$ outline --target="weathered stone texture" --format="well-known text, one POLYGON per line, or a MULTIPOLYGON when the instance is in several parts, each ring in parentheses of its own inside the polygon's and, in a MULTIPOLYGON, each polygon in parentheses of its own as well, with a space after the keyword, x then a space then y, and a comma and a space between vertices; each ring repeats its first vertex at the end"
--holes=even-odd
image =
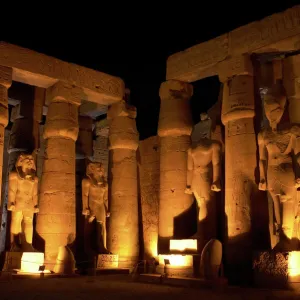
POLYGON ((159 205, 159 254, 165 254, 169 252, 169 239, 176 237, 187 238, 189 234, 181 230, 176 230, 175 224, 175 220, 182 220, 182 218, 192 205, 194 200, 192 196, 184 193, 186 187, 187 175, 187 151, 190 145, 190 136, 192 129, 192 120, 189 105, 189 100, 193 93, 192 86, 186 83, 175 81, 163 82, 160 88, 161 103, 158 128, 158 134, 160 137, 160 182, 159 205))
POLYGON ((158 136, 154 136, 139 142, 139 177, 140 191, 142 215, 143 236, 144 244, 144 256, 146 260, 157 256, 158 227, 159 203, 160 165, 159 164, 159 140, 158 136))
POLYGON ((254 22, 238 28, 228 33, 211 40, 199 44, 180 52, 174 54, 169 57, 167 61, 167 80, 174 79, 190 82, 218 74, 218 63, 236 56, 240 56, 241 54, 265 51, 271 52, 278 51, 285 51, 298 50, 300 43, 300 6, 298 5, 283 12, 269 16, 259 21, 254 22))
POLYGON ((111 213, 110 218, 108 241, 108 249, 114 254, 119 254, 119 267, 124 267, 133 268, 137 262, 139 253, 138 216, 137 166, 136 153, 139 137, 135 123, 136 111, 135 107, 127 105, 124 100, 111 106, 108 112, 109 129, 110 171, 109 177, 110 195, 109 209, 111 213))
POLYGON ((121 79, 104 73, 66 62, 33 51, 3 42, 0 42, 0 49, 1 54, 0 59, 0 65, 10 67, 14 69, 13 80, 45 88, 47 88, 59 81, 63 81, 82 87, 84 91, 83 99, 102 104, 109 104, 121 100, 124 94, 124 83, 121 79))
POLYGON ((283 60, 283 79, 284 85, 289 103, 289 115, 291 123, 300 123, 300 54, 288 57, 283 60))
POLYGON ((76 158, 79 159, 87 158, 91 158, 93 154, 93 134, 92 130, 93 124, 93 119, 87 116, 79 116, 79 130, 78 137, 76 143, 76 158))
MULTIPOLYGON (((40 187, 40 212, 38 216, 36 228, 39 235, 45 242, 45 264, 53 271, 60 248, 74 243, 76 232, 75 209, 75 142, 77 138, 78 130, 78 102, 68 98, 72 93, 62 91, 61 95, 54 92, 53 99, 50 103, 43 134, 45 141, 45 153, 42 177, 42 181, 40 187)), ((62 84, 59 84, 57 88, 53 87, 49 92, 61 90, 62 84)))

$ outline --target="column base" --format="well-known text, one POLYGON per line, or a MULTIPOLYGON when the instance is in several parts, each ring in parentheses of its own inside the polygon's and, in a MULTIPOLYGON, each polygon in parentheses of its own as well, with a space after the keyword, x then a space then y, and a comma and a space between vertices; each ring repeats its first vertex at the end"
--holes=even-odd
POLYGON ((257 287, 272 288, 290 288, 296 285, 300 286, 300 251, 281 252, 275 251, 265 251, 261 252, 255 252, 253 256, 254 283, 257 287))

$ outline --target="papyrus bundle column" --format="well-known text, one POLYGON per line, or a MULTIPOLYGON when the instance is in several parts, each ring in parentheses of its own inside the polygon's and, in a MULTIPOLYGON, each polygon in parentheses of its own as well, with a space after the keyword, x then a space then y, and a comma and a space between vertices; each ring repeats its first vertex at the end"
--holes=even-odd
POLYGON ((109 175, 109 208, 111 213, 109 221, 108 244, 108 250, 114 254, 119 254, 119 267, 126 267, 131 268, 137 263, 139 252, 138 215, 137 173, 137 168, 136 151, 138 146, 139 136, 136 127, 136 112, 135 107, 129 106, 123 100, 109 107, 107 116, 110 130, 109 133, 110 170, 109 175))
POLYGON ((162 83, 159 91, 161 100, 158 129, 158 134, 160 138, 160 181, 159 204, 159 221, 158 254, 169 253, 169 240, 173 238, 189 238, 189 233, 184 231, 184 226, 179 226, 178 231, 176 227, 177 222, 184 224, 184 213, 188 211, 194 201, 193 196, 184 193, 187 181, 187 151, 190 146, 190 136, 192 129, 192 120, 190 110, 189 100, 193 93, 193 88, 190 84, 173 80, 162 83))
POLYGON ((47 100, 49 104, 47 117, 43 135, 46 141, 45 148, 45 155, 40 192, 40 212, 38 216, 36 229, 38 233, 45 241, 45 262, 47 267, 53 270, 60 247, 69 245, 74 242, 76 230, 75 213, 75 144, 78 133, 78 109, 81 99, 81 90, 62 82, 58 82, 47 90, 47 100))
MULTIPOLYGON (((5 128, 8 123, 8 89, 11 85, 12 81, 12 69, 10 68, 0 66, 0 183, 2 183, 3 158, 4 146, 5 128)), ((5 239, 5 235, 7 227, 1 225, 6 223, 7 213, 6 209, 4 209, 5 203, 1 201, 1 197, 2 187, 0 190, 0 253, 4 249, 5 239)))
POLYGON ((221 66, 219 75, 223 85, 222 121, 225 126, 225 211, 227 222, 227 229, 228 239, 225 243, 226 261, 228 266, 238 278, 244 277, 239 271, 246 270, 249 264, 251 268, 252 243, 251 228, 251 198, 253 194, 255 183, 254 173, 257 165, 256 158, 256 138, 254 130, 254 90, 252 64, 248 56, 243 56, 232 61, 225 62, 221 66))
POLYGON ((291 124, 300 124, 300 54, 288 57, 283 60, 283 80, 285 89, 289 104, 289 116, 291 124))

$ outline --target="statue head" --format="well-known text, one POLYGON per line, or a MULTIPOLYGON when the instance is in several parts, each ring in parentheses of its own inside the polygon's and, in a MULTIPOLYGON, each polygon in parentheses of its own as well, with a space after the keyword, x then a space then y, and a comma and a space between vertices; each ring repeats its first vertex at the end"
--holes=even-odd
POLYGON ((209 119, 209 117, 207 113, 205 111, 204 113, 200 113, 200 121, 204 121, 209 119))
POLYGON ((266 90, 264 94, 264 104, 265 114, 269 122, 272 129, 276 130, 277 126, 279 123, 283 115, 285 109, 286 101, 286 96, 282 85, 278 83, 274 85, 270 88, 266 89, 266 90))
POLYGON ((105 175, 105 171, 102 163, 98 162, 90 162, 87 167, 86 172, 87 177, 91 179, 94 183, 95 184, 99 185, 104 184, 106 184, 105 175))
POLYGON ((19 156, 15 165, 16 169, 18 173, 21 178, 33 180, 35 176, 36 171, 36 167, 33 155, 29 154, 21 153, 19 156))

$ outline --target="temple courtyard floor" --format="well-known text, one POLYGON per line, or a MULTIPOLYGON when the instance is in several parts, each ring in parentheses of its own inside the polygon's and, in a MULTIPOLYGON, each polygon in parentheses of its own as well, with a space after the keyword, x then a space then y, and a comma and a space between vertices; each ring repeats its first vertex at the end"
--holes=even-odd
POLYGON ((209 289, 197 289, 182 287, 178 287, 145 283, 134 282, 131 276, 125 275, 102 275, 98 276, 87 276, 72 278, 55 278, 33 279, 24 279, 0 278, 0 300, 20 299, 25 300, 67 300, 71 299, 82 300, 98 299, 105 300, 114 300, 118 299, 127 300, 141 299, 146 300, 166 300, 170 299, 173 300, 182 299, 186 300, 201 299, 216 300, 214 299, 246 300, 250 299, 261 300, 283 299, 287 300, 296 299, 300 299, 300 293, 288 291, 230 287, 222 291, 218 291, 209 289))

